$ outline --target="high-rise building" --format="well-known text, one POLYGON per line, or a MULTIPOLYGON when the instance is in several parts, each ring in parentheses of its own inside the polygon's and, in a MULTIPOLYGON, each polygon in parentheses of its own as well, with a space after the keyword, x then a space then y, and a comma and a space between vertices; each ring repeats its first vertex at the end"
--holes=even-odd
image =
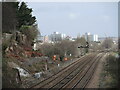
POLYGON ((85 33, 85 40, 89 42, 93 41, 93 35, 92 35, 89 33, 85 33))
POLYGON ((61 34, 61 36, 62 40, 66 38, 66 34, 61 34))
POLYGON ((98 41, 98 35, 95 34, 94 37, 94 41, 98 41))
POLYGON ((64 34, 63 34, 56 32, 52 33, 54 34, 49 35, 50 40, 54 42, 57 42, 62 40, 65 39, 66 35, 64 34))
POLYGON ((89 33, 85 33, 84 38, 85 36, 85 40, 89 42, 94 41, 98 41, 98 35, 94 34, 96 35, 93 35, 89 33))

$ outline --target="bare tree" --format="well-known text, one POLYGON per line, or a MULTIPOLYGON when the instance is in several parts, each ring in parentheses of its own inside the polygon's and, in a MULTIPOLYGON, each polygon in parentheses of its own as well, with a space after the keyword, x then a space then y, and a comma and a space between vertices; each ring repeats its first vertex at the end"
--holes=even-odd
POLYGON ((104 49, 108 49, 112 48, 113 44, 113 40, 109 38, 107 38, 103 41, 102 46, 104 49))

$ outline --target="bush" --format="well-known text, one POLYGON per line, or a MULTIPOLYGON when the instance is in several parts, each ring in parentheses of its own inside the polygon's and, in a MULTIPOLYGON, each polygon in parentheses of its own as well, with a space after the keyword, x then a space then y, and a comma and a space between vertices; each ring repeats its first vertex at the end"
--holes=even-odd
POLYGON ((21 32, 27 36, 27 39, 29 43, 32 43, 36 38, 39 33, 39 32, 36 26, 23 26, 20 28, 20 32, 21 32))
POLYGON ((104 63, 103 70, 101 74, 100 80, 100 84, 99 82, 101 88, 117 88, 118 82, 118 62, 117 64, 118 60, 115 56, 114 56, 110 54, 106 59, 106 63, 104 63))

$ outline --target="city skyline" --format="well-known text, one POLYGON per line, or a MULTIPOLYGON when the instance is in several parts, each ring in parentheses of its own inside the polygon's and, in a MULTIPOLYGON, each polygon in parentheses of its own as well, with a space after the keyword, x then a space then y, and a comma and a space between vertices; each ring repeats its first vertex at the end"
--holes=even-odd
POLYGON ((83 33, 90 32, 96 34, 97 34, 101 37, 105 37, 107 34, 107 36, 116 37, 118 36, 118 8, 117 3, 113 2, 106 2, 108 3, 102 2, 94 2, 88 3, 90 2, 82 3, 83 2, 75 3, 67 3, 63 2, 59 3, 52 3, 46 2, 48 3, 43 3, 37 2, 39 3, 31 2, 33 3, 29 2, 27 3, 29 7, 33 8, 33 15, 36 16, 39 29, 42 35, 48 35, 52 33, 53 32, 59 32, 64 33, 70 36, 75 37, 80 33, 80 35, 85 34, 83 33))
POLYGON ((97 35, 100 37, 98 38, 102 38, 103 37, 103 38, 108 37, 116 37, 117 39, 117 36, 108 36, 105 34, 104 36, 100 36, 98 35, 100 34, 88 32, 82 33, 84 34, 76 33, 78 34, 74 37, 70 35, 68 35, 65 33, 60 32, 56 31, 53 31, 55 32, 51 32, 50 34, 44 34, 46 35, 41 34, 41 36, 48 36, 56 32, 60 34, 65 34, 67 36, 69 36, 73 38, 81 37, 87 33, 88 34, 93 35, 97 35))

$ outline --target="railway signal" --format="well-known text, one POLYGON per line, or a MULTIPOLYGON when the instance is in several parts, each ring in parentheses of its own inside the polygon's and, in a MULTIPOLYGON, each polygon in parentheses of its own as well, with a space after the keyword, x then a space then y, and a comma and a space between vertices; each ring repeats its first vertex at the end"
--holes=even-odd
POLYGON ((80 46, 77 48, 89 48, 89 43, 87 41, 85 46, 80 46))
MULTIPOLYGON (((89 43, 87 41, 85 46, 82 46, 82 45, 77 48, 80 48, 82 52, 82 49, 83 48, 89 48, 89 43)), ((82 54, 81 52, 81 57, 82 55, 82 54)))

